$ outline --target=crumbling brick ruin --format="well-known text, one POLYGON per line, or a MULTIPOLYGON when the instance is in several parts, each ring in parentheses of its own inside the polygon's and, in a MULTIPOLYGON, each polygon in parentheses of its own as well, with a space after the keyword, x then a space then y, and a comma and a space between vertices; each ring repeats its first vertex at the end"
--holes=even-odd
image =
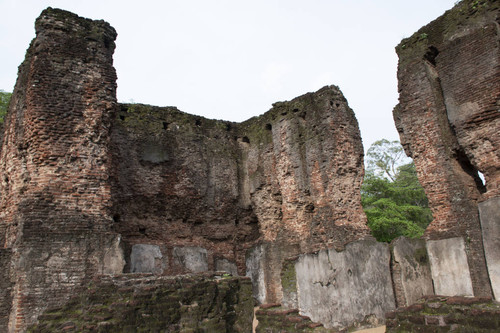
MULTIPOLYGON (((399 239, 390 245, 376 242, 370 235, 359 199, 363 172, 363 149, 356 119, 339 89, 332 85, 285 102, 275 103, 269 112, 241 123, 206 119, 171 108, 116 102, 116 75, 112 63, 116 31, 104 21, 93 21, 59 9, 46 8, 35 23, 36 34, 19 69, 19 75, 5 122, 0 158, 0 331, 133 331, 137 326, 152 330, 210 330, 216 332, 252 332, 253 302, 260 305, 258 331, 330 332, 380 325, 386 312, 413 304, 423 296, 437 294, 497 297, 500 293, 499 268, 499 113, 498 1, 464 1, 398 45, 400 101, 393 114, 406 151, 415 161, 420 179, 428 195, 435 218, 422 240, 399 239), (487 183, 483 186, 477 172, 483 173, 487 183)), ((401 311, 388 319, 392 330, 409 317, 401 311)))
POLYGON ((429 240, 428 248, 442 267, 454 265, 438 254, 445 250, 463 258, 461 265, 435 281, 436 293, 445 294, 453 290, 446 289, 453 283, 449 280, 461 281, 454 292, 479 296, 492 296, 492 287, 496 297, 500 297, 500 287, 498 275, 500 266, 498 255, 500 248, 498 241, 500 206, 500 122, 499 102, 500 90, 499 13, 500 3, 496 1, 462 1, 452 10, 418 31, 411 37, 402 41, 397 50, 400 59, 398 71, 400 102, 394 111, 394 118, 405 150, 414 160, 420 180, 428 196, 434 219, 426 231, 425 238, 429 240), (485 185, 481 180, 478 171, 484 175, 485 185))
POLYGON ((356 119, 337 87, 330 86, 287 102, 278 103, 266 114, 239 124, 206 119, 186 114, 174 108, 161 108, 142 105, 119 105, 116 100, 116 75, 112 64, 115 30, 103 21, 92 21, 61 10, 47 8, 36 21, 37 33, 19 70, 19 77, 6 121, 1 160, 2 261, 10 271, 3 272, 12 292, 3 294, 2 321, 10 331, 22 331, 46 309, 60 306, 96 275, 127 272, 152 273, 166 275, 222 270, 238 275, 263 275, 255 288, 262 302, 275 302, 281 299, 281 263, 283 258, 330 247, 341 249, 350 242, 370 236, 361 207, 359 190, 363 174, 363 150, 356 119), (260 254, 248 258, 248 252, 260 254))
POLYGON ((108 258, 119 258, 114 251, 120 236, 112 230, 111 200, 109 134, 116 104, 116 75, 112 62, 116 32, 106 23, 81 19, 67 12, 46 10, 36 22, 37 37, 33 41, 19 70, 19 76, 6 119, 0 162, 1 182, 0 186, 1 236, 2 252, 10 252, 11 260, 4 278, 12 283, 12 292, 1 303, 10 304, 10 313, 2 313, 1 317, 9 316, 9 331, 21 331, 45 309, 65 302, 74 292, 74 287, 100 273, 115 272, 113 265, 105 266, 108 258))

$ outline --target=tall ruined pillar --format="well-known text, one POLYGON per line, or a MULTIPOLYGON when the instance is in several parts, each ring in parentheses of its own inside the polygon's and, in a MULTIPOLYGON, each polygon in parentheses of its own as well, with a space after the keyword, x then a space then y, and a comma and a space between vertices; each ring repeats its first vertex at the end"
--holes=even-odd
POLYGON ((11 293, 1 295, 2 311, 10 311, 8 323, 0 320, 0 331, 18 332, 24 330, 45 308, 61 304, 77 291, 82 282, 98 272, 122 271, 117 243, 120 238, 110 232, 110 186, 108 179, 110 160, 108 145, 111 119, 116 106, 116 75, 112 63, 116 31, 105 22, 88 20, 61 10, 48 8, 42 12, 35 25, 36 35, 27 52, 25 60, 19 69, 19 75, 6 119, 0 162, 0 214, 1 222, 0 246, 10 259, 10 268, 11 293), (106 248, 115 254, 104 253, 106 248))
MULTIPOLYGON (((438 294, 473 294, 477 296, 489 296, 496 287, 493 278, 498 275, 500 246, 498 242, 489 247, 484 236, 491 237, 492 233, 485 233, 487 220, 499 231, 500 201, 500 116, 499 107, 500 85, 499 19, 499 1, 479 1, 463 0, 452 9, 402 42, 397 48, 399 59, 398 73, 400 101, 394 112, 394 117, 401 141, 408 155, 414 159, 420 180, 428 196, 434 219, 425 234, 433 271, 434 285, 438 294), (484 174, 484 185, 478 172, 484 174), (480 219, 481 207, 485 207, 480 219)), ((497 239, 500 234, 492 237, 497 239)))
POLYGON ((314 93, 304 95, 287 102, 275 103, 270 111, 258 118, 241 123, 242 132, 248 137, 248 143, 242 143, 243 189, 258 218, 261 235, 261 245, 250 254, 247 271, 255 276, 254 281, 259 278, 261 287, 256 297, 262 302, 282 302, 281 272, 283 259, 328 248, 343 250, 346 244, 370 236, 361 204, 360 189, 363 176, 363 149, 356 119, 340 90, 334 86, 327 86, 314 93))

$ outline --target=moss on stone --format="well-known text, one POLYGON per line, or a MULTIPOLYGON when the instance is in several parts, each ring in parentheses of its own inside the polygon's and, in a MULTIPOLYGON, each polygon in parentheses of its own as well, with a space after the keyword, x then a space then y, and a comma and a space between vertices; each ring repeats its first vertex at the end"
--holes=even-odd
POLYGON ((39 318, 39 323, 29 328, 27 332, 44 332, 65 330, 70 332, 91 331, 116 332, 127 332, 133 327, 135 332, 150 332, 164 330, 178 332, 198 331, 219 332, 247 332, 252 329, 253 307, 251 282, 246 278, 222 278, 206 274, 197 276, 131 278, 128 280, 122 277, 115 280, 111 277, 104 277, 99 281, 95 281, 81 294, 70 301, 65 307, 48 311, 39 318), (123 283, 131 284, 134 288, 123 288, 123 283))
POLYGON ((285 260, 283 263, 281 274, 281 282, 283 290, 284 293, 297 292, 297 278, 295 268, 295 261, 293 260, 285 260))
POLYGON ((416 60, 422 60, 425 55, 428 51, 429 46, 435 46, 439 45, 465 27, 483 23, 488 18, 493 15, 500 6, 499 2, 494 0, 462 0, 456 4, 453 8, 447 11, 441 16, 432 22, 420 29, 411 36, 402 40, 396 48, 400 61, 400 66, 406 63, 416 60), (492 12, 491 16, 488 12, 492 12))

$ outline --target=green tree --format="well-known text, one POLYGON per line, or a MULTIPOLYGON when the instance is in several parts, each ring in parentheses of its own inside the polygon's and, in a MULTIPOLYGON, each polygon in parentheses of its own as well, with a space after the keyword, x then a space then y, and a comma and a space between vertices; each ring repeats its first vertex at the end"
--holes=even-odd
POLYGON ((0 90, 0 123, 3 123, 5 115, 7 112, 10 100, 12 94, 4 91, 2 90, 0 90))
POLYGON ((368 150, 366 157, 367 172, 375 175, 379 177, 387 177, 393 181, 394 181, 396 176, 398 167, 411 161, 405 154, 401 145, 397 140, 393 141, 389 141, 384 138, 373 143, 368 150))
POLYGON ((368 219, 368 224, 372 231, 373 236, 379 241, 389 242, 400 235, 410 238, 416 238, 422 236, 426 227, 432 221, 432 216, 425 193, 418 180, 413 162, 401 164, 401 160, 407 162, 402 156, 403 150, 397 141, 380 140, 373 144, 368 151, 367 170, 361 192, 363 206, 368 219))

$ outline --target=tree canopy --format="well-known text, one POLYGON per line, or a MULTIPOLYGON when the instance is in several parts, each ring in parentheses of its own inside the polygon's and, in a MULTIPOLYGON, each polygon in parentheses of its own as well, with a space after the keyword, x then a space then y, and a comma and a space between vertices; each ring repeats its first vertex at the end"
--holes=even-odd
POLYGON ((384 139, 376 142, 369 149, 367 155, 367 170, 361 192, 362 196, 362 204, 368 219, 368 224, 372 231, 373 236, 379 241, 389 242, 395 238, 401 236, 412 238, 422 237, 425 229, 432 219, 432 214, 428 206, 428 201, 424 191, 418 180, 414 164, 405 159, 403 150, 398 141, 389 141, 384 139), (408 162, 403 164, 400 162, 408 162))
POLYGON ((373 143, 368 150, 366 156, 366 167, 368 173, 373 174, 379 177, 387 177, 393 181, 395 180, 396 175, 398 172, 397 168, 404 164, 410 163, 412 161, 405 154, 399 141, 390 141, 385 139, 381 139, 373 143))
POLYGON ((5 115, 7 112, 10 100, 12 94, 4 91, 2 90, 0 90, 0 123, 3 123, 5 115))

